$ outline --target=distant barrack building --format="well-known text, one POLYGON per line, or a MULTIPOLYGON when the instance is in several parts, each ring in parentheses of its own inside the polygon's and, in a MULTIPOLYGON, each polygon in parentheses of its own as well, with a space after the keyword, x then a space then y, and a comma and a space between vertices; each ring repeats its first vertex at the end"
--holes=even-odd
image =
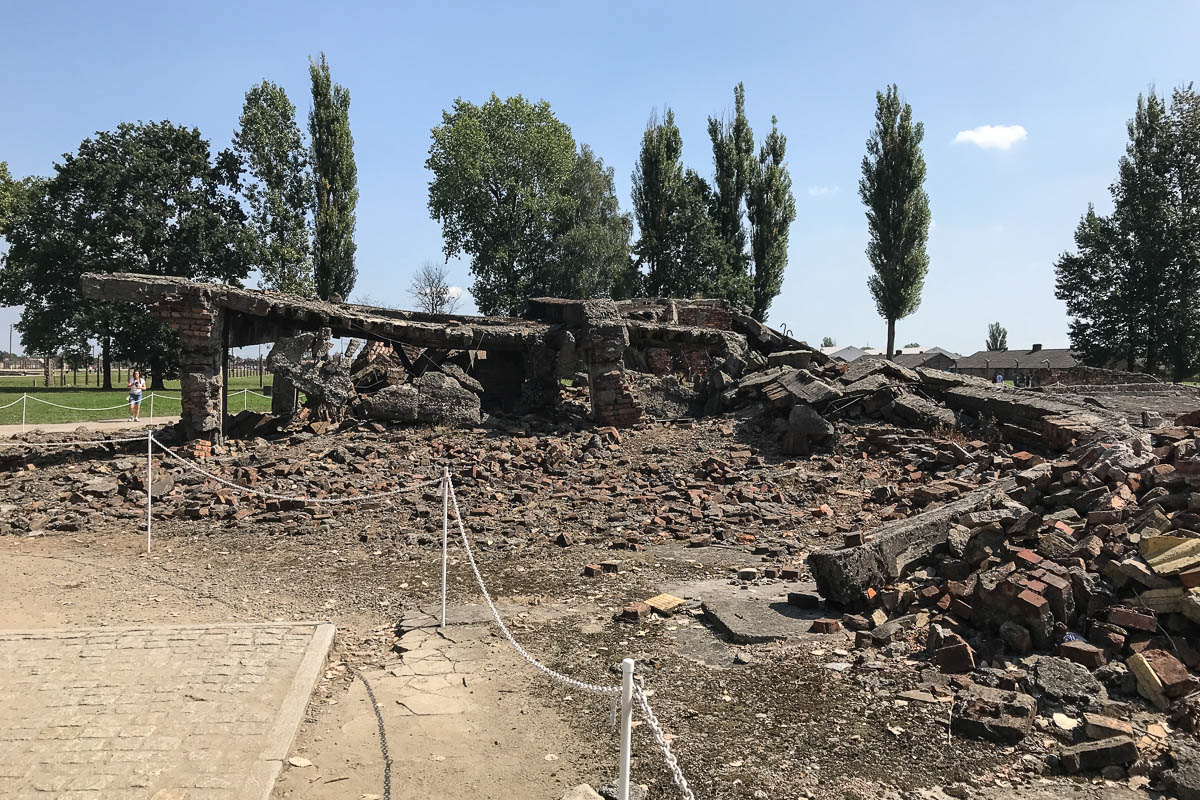
MULTIPOLYGON (((923 367, 942 370, 952 369, 955 363, 960 357, 957 353, 938 347, 897 348, 895 361, 909 368, 923 367)), ((821 352, 837 360, 852 362, 862 357, 887 357, 883 350, 876 348, 860 348, 851 346, 843 347, 821 347, 821 352)))
POLYGON ((1036 384, 1051 382, 1068 382, 1062 374, 1085 366, 1072 350, 1065 348, 1046 349, 1039 344, 1033 344, 1030 349, 993 351, 983 350, 957 360, 955 372, 993 380, 1000 374, 1007 380, 1018 378, 1033 378, 1036 384), (1051 378, 1060 380, 1047 380, 1051 378))
MULTIPOLYGON (((1134 373, 1088 366, 1069 348, 1045 348, 1035 343, 1029 349, 992 351, 982 350, 965 357, 940 347, 920 348, 898 348, 892 361, 910 369, 923 368, 969 375, 995 381, 997 377, 1031 386, 1159 382, 1157 378, 1143 373, 1134 373)), ((821 352, 833 359, 849 362, 865 357, 887 358, 883 351, 875 348, 843 347, 821 347, 821 352)))

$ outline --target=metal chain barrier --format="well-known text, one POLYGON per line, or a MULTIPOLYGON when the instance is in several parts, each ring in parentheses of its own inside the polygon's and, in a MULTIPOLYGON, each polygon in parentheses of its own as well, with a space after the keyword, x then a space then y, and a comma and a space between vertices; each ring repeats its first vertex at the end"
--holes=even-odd
POLYGON ((350 667, 352 673, 363 683, 371 703, 377 722, 384 767, 383 783, 384 787, 382 800, 390 800, 391 794, 391 773, 392 761, 390 757, 386 731, 380 708, 372 687, 362 672, 354 667, 350 667))
MULTIPOLYGON (((453 483, 447 474, 444 478, 462 543, 480 591, 503 635, 510 644, 529 664, 549 677, 567 686, 592 693, 615 696, 621 694, 622 686, 603 686, 580 681, 557 672, 539 661, 527 652, 515 639, 503 621, 487 589, 472 550, 463 522, 453 483)), ((695 800, 695 796, 681 770, 660 723, 653 711, 643 688, 634 682, 633 692, 655 740, 661 749, 668 769, 676 786, 685 800, 695 800)))
POLYGON ((649 704, 644 690, 640 685, 634 684, 634 690, 635 696, 641 707, 643 715, 656 741, 663 753, 666 764, 676 786, 685 800, 695 800, 695 796, 684 777, 660 723, 649 704))
POLYGON ((284 495, 246 487, 208 472, 187 459, 177 454, 152 436, 153 442, 166 454, 189 469, 227 487, 249 494, 273 499, 318 504, 336 504, 361 502, 391 497, 429 486, 439 485, 442 481, 441 477, 383 492, 334 498, 303 497, 284 495))
POLYGON ((502 633, 516 651, 535 668, 550 677, 566 685, 579 690, 602 695, 618 695, 621 690, 621 686, 604 686, 580 681, 557 672, 539 661, 531 655, 515 640, 502 619, 487 589, 473 554, 462 520, 453 483, 448 483, 449 496, 454 510, 456 521, 464 547, 481 593, 502 633))
POLYGON ((124 403, 109 407, 75 407, 58 404, 50 401, 44 400, 33 395, 27 395, 28 399, 49 406, 61 409, 80 411, 108 411, 128 407, 129 403, 124 403))

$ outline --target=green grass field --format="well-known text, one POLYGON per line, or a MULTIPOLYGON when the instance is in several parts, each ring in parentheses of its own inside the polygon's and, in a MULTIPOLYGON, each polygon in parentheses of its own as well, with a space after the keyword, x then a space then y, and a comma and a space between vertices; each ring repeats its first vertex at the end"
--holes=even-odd
MULTIPOLYGON (((126 390, 104 391, 83 384, 45 388, 41 376, 0 376, 0 406, 9 406, 0 410, 0 424, 20 424, 22 420, 22 394, 30 395, 24 402, 26 425, 124 420, 128 417, 126 390), (59 408, 39 401, 46 401, 72 409, 59 408)), ((231 377, 229 392, 229 412, 236 413, 246 408, 258 411, 270 411, 270 400, 250 393, 243 395, 240 390, 260 391, 258 377, 231 377)), ((154 417, 175 416, 180 413, 180 389, 178 381, 167 381, 161 396, 154 397, 154 417)), ((143 401, 141 419, 147 422, 152 415, 148 390, 143 401)), ((125 385, 125 375, 119 383, 114 372, 113 385, 125 385)), ((271 386, 271 375, 263 378, 266 386, 271 386)))

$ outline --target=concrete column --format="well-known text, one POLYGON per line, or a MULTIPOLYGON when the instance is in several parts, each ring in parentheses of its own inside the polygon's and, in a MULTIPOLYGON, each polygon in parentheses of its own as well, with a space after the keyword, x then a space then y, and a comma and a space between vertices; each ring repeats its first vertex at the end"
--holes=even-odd
MULTIPOLYGON (((277 416, 291 417, 296 410, 298 396, 295 384, 279 372, 273 372, 271 413, 277 416)), ((280 332, 280 338, 295 336, 298 331, 289 328, 280 332)))

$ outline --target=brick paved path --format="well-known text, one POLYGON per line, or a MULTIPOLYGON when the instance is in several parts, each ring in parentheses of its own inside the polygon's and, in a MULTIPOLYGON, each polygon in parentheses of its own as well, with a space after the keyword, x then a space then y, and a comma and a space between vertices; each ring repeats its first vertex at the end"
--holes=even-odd
POLYGON ((116 628, 57 631, 0 632, 0 799, 116 800, 148 798, 155 800, 237 800, 267 797, 287 753, 332 639, 333 625, 312 623, 116 628))

